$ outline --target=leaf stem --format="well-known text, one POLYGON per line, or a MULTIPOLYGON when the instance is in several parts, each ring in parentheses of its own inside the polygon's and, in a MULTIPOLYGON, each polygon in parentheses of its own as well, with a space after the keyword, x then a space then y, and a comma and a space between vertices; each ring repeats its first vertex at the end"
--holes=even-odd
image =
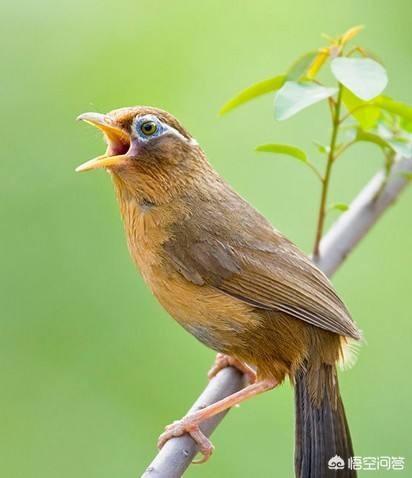
POLYGON ((368 56, 364 49, 361 47, 357 46, 348 51, 349 52, 345 55, 348 57, 350 57, 355 53, 359 53, 365 58, 369 57, 368 56))
POLYGON ((313 252, 313 256, 315 260, 319 260, 319 247, 323 232, 325 222, 327 198, 329 187, 332 168, 335 157, 336 146, 340 122, 340 115, 342 100, 342 95, 343 87, 339 82, 339 88, 336 103, 332 117, 332 129, 329 152, 324 176, 322 179, 322 188, 320 204, 317 227, 313 252))
POLYGON ((354 140, 348 141, 348 142, 342 145, 336 150, 334 160, 335 160, 340 156, 350 147, 354 144, 356 143, 356 139, 354 140))
POLYGON ((308 161, 306 163, 309 168, 313 171, 318 179, 323 183, 323 178, 321 174, 314 164, 312 162, 308 161))
POLYGON ((379 109, 380 108, 378 105, 371 103, 366 103, 357 106, 347 113, 348 114, 343 115, 341 119, 340 118, 340 123, 342 123, 355 113, 355 112, 364 108, 375 108, 379 109))

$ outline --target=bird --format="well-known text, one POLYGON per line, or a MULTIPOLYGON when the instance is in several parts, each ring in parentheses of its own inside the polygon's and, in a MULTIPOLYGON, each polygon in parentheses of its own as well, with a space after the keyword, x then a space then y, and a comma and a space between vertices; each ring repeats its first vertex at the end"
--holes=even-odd
POLYGON ((116 109, 106 114, 90 112, 81 114, 78 119, 97 127, 102 133, 107 146, 105 153, 77 167, 78 172, 103 169, 111 176, 124 224, 129 252, 144 280, 164 309, 185 329, 205 345, 217 352, 216 361, 209 373, 210 379, 226 366, 238 368, 247 378, 247 386, 240 391, 168 425, 159 437, 158 446, 162 447, 170 438, 188 433, 195 440, 204 462, 211 456, 214 447, 198 426, 206 419, 247 399, 273 389, 288 378, 295 390, 295 473, 297 478, 326 478, 330 477, 355 478, 357 473, 347 465, 354 453, 349 429, 339 389, 337 366, 348 348, 363 336, 330 281, 301 250, 271 225, 269 221, 236 192, 214 169, 196 140, 171 113, 149 106, 135 106, 116 109), (345 470, 330 470, 327 462, 332 459, 345 463, 345 470))

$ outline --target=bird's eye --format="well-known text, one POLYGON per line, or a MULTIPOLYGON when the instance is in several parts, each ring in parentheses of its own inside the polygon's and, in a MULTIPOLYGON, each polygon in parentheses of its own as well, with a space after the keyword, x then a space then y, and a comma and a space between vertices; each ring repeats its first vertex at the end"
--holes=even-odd
POLYGON ((156 133, 157 129, 157 124, 153 121, 145 121, 147 122, 143 122, 140 127, 141 132, 146 136, 151 136, 156 133))

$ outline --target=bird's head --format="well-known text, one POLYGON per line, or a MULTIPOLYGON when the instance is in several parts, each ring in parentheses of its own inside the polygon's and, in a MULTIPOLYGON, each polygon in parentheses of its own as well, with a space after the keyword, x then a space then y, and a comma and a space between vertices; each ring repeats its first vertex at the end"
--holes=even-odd
POLYGON ((197 143, 176 119, 171 114, 156 108, 141 106, 136 106, 114 110, 106 114, 94 113, 84 113, 77 118, 102 130, 107 147, 105 154, 88 161, 79 166, 75 171, 80 172, 103 168, 107 169, 113 175, 117 184, 133 193, 154 201, 156 195, 169 196, 183 187, 183 183, 207 162, 197 143))

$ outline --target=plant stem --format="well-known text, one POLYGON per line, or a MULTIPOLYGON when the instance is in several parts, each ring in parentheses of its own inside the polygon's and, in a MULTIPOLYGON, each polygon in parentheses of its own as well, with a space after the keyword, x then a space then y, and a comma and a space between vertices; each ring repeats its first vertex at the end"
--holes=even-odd
POLYGON ((317 228, 313 252, 313 256, 316 261, 319 257, 319 246, 323 233, 326 211, 327 198, 332 168, 335 157, 335 153, 338 134, 340 123, 340 115, 342 99, 342 85, 339 84, 338 94, 334 110, 332 114, 332 131, 331 135, 330 146, 327 163, 324 176, 322 180, 322 189, 321 196, 318 219, 317 228))

